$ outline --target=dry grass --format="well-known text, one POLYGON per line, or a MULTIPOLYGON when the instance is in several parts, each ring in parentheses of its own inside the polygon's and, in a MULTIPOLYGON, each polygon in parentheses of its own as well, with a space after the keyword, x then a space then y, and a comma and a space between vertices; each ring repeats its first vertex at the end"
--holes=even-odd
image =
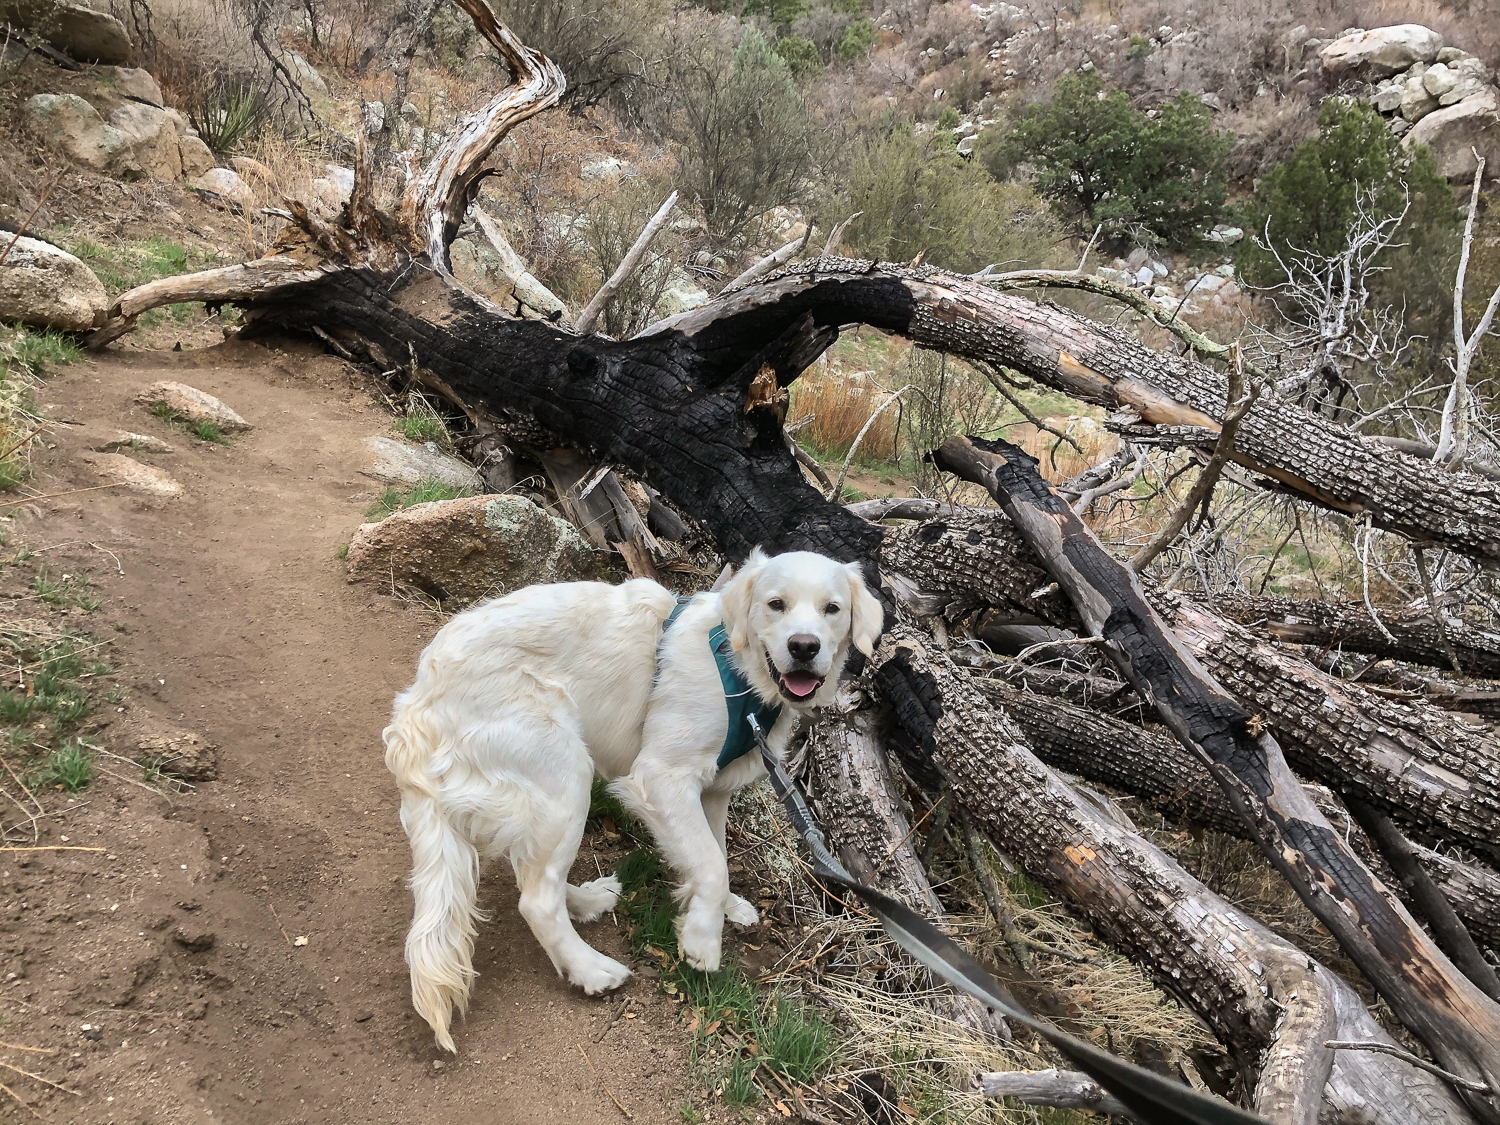
MULTIPOLYGON (((793 405, 788 425, 797 426, 803 419, 812 418, 797 429, 799 440, 825 458, 844 457, 871 416, 899 386, 889 386, 872 371, 845 372, 831 365, 819 364, 805 372, 793 386, 793 405)), ((860 455, 865 459, 896 460, 897 412, 894 406, 879 416, 862 441, 860 455)))
MULTIPOLYGON (((1049 1120, 1033 1108, 985 1099, 971 1088, 970 1076, 990 1070, 1036 1069, 1065 1064, 1035 1036, 1021 1031, 1010 1044, 988 1040, 935 1013, 925 1001, 934 994, 930 974, 906 957, 877 924, 862 914, 826 911, 831 904, 807 882, 793 832, 763 785, 737 796, 735 821, 766 842, 738 859, 756 865, 755 877, 787 897, 797 939, 766 976, 784 991, 797 990, 813 1000, 839 1031, 835 1065, 816 1095, 848 1108, 861 1098, 891 1101, 894 1120, 903 1108, 915 1119, 1014 1125, 1049 1120), (831 950, 808 967, 801 964, 824 948, 831 950)), ((1099 1045, 1127 1054, 1139 1043, 1150 1043, 1173 1059, 1213 1046, 1213 1040, 1196 1017, 1156 990, 1139 968, 1090 942, 1076 921, 1028 880, 996 871, 1003 886, 1010 886, 1012 912, 1020 932, 1076 960, 1036 953, 1033 962, 1040 985, 1062 999, 1075 1028, 1099 1045)), ((949 930, 983 961, 997 966, 1010 957, 982 906, 949 917, 949 930)), ((978 904, 983 900, 966 865, 956 862, 941 890, 950 905, 978 904)))

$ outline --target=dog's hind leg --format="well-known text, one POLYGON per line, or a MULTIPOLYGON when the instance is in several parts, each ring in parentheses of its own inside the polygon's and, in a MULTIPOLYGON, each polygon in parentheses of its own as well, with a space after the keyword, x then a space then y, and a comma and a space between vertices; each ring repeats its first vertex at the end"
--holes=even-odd
POLYGON ((620 986, 630 975, 629 968, 591 948, 574 930, 570 914, 588 918, 611 908, 619 894, 619 882, 611 877, 594 881, 581 887, 570 887, 566 881, 581 841, 587 814, 592 771, 587 748, 580 737, 562 724, 549 722, 539 732, 530 752, 536 758, 556 765, 535 795, 531 815, 522 835, 511 844, 511 857, 520 892, 519 910, 559 973, 591 996, 620 986))

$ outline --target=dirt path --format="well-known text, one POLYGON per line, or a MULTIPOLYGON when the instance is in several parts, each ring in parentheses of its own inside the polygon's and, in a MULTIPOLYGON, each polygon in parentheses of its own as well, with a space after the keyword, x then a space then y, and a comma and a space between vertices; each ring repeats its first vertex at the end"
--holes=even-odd
MULTIPOLYGON (((117 753, 140 724, 160 720, 203 733, 220 746, 220 778, 169 802, 128 781, 140 771, 118 761, 78 799, 90 804, 49 822, 43 842, 67 838, 108 852, 39 854, 2 862, 1 1040, 59 1049, 59 1056, 4 1056, 83 1092, 76 1098, 22 1080, 16 1084, 46 1121, 309 1123, 566 1120, 578 1124, 624 1120, 600 1080, 643 1122, 684 1120, 677 1107, 702 1099, 671 1004, 637 978, 614 1001, 589 1001, 560 981, 517 915, 510 873, 493 871, 480 900, 494 918, 480 933, 476 998, 458 1033, 461 1057, 445 1061, 409 1008, 402 942, 411 902, 402 882, 409 857, 378 735, 437 623, 430 613, 346 581, 337 555, 377 488, 357 473, 359 440, 390 425, 365 383, 333 359, 303 348, 228 344, 194 353, 121 353, 61 371, 40 396, 54 419, 118 425, 168 438, 175 453, 137 456, 173 474, 184 496, 157 501, 117 488, 61 498, 17 520, 16 541, 46 547, 53 570, 88 568, 105 602, 82 626, 109 639, 129 697, 94 738, 117 753), (258 428, 220 447, 174 432, 132 401, 137 390, 159 379, 179 379, 224 399, 258 428), (632 1011, 599 1040, 628 997, 632 1011)), ((35 484, 48 493, 100 483, 77 457, 83 446, 60 425, 56 448, 38 457, 35 484)), ((623 958, 623 941, 608 918, 583 930, 586 939, 623 958)), ((30 1119, 12 1103, 0 1102, 0 1120, 30 1119)), ((579 872, 596 875, 586 844, 579 872)))

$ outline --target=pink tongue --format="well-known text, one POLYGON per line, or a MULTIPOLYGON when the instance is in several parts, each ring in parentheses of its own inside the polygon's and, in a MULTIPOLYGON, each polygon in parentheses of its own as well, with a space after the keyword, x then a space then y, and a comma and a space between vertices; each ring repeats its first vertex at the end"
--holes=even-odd
POLYGON ((794 671, 783 674, 781 683, 796 697, 805 697, 817 690, 821 682, 820 678, 810 673, 794 671))

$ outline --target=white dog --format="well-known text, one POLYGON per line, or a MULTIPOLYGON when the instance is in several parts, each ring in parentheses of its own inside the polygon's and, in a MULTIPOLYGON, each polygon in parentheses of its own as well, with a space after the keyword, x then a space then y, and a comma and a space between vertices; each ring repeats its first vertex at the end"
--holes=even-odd
POLYGON ((719 967, 724 920, 754 924, 756 909, 729 891, 724 838, 730 795, 765 774, 743 718, 747 708, 757 710, 779 755, 799 718, 832 701, 850 645, 869 656, 883 625, 882 608, 861 579, 860 568, 801 551, 768 558, 758 548, 722 590, 682 602, 653 580, 533 586, 468 610, 447 623, 421 655, 416 682, 396 698, 392 722, 385 730, 386 761, 402 792, 401 818, 413 851, 414 918, 406 943, 415 1009, 431 1024, 440 1047, 456 1050, 449 1028, 452 1005, 464 1011, 470 987, 480 858, 509 856, 520 888, 519 909, 560 974, 592 995, 617 987, 630 975, 626 967, 590 947, 576 934, 571 921, 591 921, 614 907, 621 884, 612 876, 573 886, 566 882, 582 838, 594 773, 612 781, 612 789, 649 828, 664 856, 683 879, 679 945, 688 964, 709 972, 719 967))

